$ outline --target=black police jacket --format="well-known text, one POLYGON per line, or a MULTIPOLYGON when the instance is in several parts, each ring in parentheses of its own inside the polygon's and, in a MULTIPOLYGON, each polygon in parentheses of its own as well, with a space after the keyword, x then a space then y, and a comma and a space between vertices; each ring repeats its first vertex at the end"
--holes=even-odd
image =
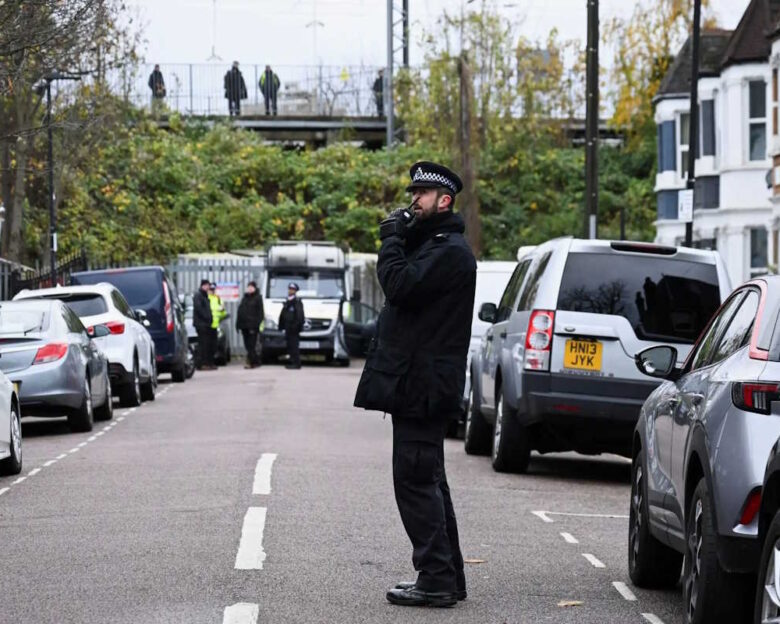
POLYGON ((245 294, 240 303, 237 311, 236 322, 236 329, 240 331, 243 330, 253 330, 258 331, 260 326, 264 319, 264 309, 262 296, 257 291, 252 294, 245 294))
POLYGON ((212 313, 208 295, 201 290, 198 290, 193 297, 193 324, 196 329, 206 329, 211 328, 212 322, 212 313))
POLYGON ((297 334, 301 332, 303 328, 305 319, 302 301, 297 297, 286 300, 280 314, 278 325, 279 329, 284 331, 289 334, 297 334))
POLYGON ((463 235, 465 228, 461 216, 448 211, 421 222, 408 233, 405 241, 396 235, 384 239, 378 258, 377 269, 379 281, 386 297, 355 398, 355 406, 407 417, 430 418, 455 418, 459 414, 465 381, 466 360, 470 340, 476 277, 476 261, 463 235))

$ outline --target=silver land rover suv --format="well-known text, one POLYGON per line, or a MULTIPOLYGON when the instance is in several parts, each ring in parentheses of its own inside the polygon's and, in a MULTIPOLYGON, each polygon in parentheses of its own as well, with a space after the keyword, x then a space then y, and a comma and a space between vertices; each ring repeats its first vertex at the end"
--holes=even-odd
POLYGON ((630 457, 632 436, 642 404, 659 382, 639 373, 634 363, 634 354, 657 344, 674 344, 682 361, 715 311, 732 290, 724 265, 717 252, 640 243, 560 238, 541 245, 519 262, 499 303, 484 302, 479 311, 482 319, 491 323, 471 364, 472 394, 465 429, 465 450, 471 454, 492 454, 492 465, 498 471, 526 471, 531 450, 542 452, 575 451, 586 454, 612 452, 630 457))

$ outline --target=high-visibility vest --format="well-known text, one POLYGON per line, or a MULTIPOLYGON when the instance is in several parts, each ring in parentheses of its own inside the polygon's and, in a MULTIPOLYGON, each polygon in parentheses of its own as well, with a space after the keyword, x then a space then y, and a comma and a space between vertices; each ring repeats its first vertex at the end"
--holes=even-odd
POLYGON ((212 317, 212 328, 217 329, 220 323, 227 315, 220 297, 214 294, 208 294, 212 317))

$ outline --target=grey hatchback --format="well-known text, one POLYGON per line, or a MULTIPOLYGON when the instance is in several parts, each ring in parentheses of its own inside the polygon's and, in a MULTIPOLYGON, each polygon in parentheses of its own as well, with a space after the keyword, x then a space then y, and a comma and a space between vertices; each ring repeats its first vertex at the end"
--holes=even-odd
POLYGON ((629 573, 634 584, 640 587, 675 586, 682 568, 684 605, 687 623, 735 623, 749 619, 760 547, 758 537, 762 485, 767 458, 780 433, 780 338, 777 321, 780 311, 780 276, 755 279, 736 289, 711 319, 681 369, 677 365, 677 350, 670 346, 655 346, 636 354, 637 368, 651 377, 667 379, 644 402, 633 438, 632 485, 628 536, 629 573))

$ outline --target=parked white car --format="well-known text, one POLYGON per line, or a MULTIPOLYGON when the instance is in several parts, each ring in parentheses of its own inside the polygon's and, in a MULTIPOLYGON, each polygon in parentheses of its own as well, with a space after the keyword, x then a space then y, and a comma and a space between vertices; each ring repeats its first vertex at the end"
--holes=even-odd
POLYGON ((0 475, 12 475, 19 474, 22 469, 22 434, 19 403, 15 385, 0 371, 0 475))
POLYGON ((105 325, 110 332, 107 336, 94 338, 94 343, 107 356, 109 363, 109 373, 113 395, 119 397, 121 406, 137 406, 144 400, 154 400, 157 383, 156 360, 153 340, 146 328, 146 313, 142 310, 133 310, 116 287, 107 283, 85 286, 72 286, 33 290, 23 290, 15 296, 13 300, 30 299, 58 299, 67 304, 76 314, 90 333, 95 325, 105 325))

